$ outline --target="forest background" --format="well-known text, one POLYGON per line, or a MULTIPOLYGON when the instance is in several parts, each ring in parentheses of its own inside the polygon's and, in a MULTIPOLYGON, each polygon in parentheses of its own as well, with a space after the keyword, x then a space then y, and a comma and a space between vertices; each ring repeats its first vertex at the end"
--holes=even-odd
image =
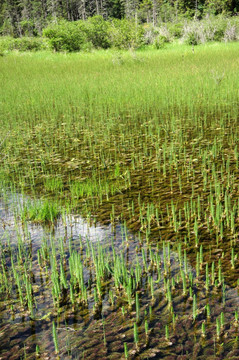
POLYGON ((0 32, 2 36, 0 42, 0 51, 13 50, 25 51, 30 50, 43 50, 50 47, 57 51, 68 51, 91 50, 95 48, 108 48, 112 47, 121 49, 130 48, 138 48, 144 45, 153 45, 157 48, 162 48, 167 43, 180 39, 187 44, 194 45, 211 41, 234 41, 239 39, 239 23, 238 18, 239 0, 175 0, 67 0, 0 0, 0 32))
POLYGON ((179 39, 188 44, 195 45, 211 41, 234 41, 239 39, 239 22, 238 18, 239 0, 178 0, 174 1, 170 0, 32 0, 0 0, 0 51, 13 50, 24 51, 29 50, 43 50, 47 48, 52 48, 56 51, 75 51, 84 50, 88 51, 94 48, 108 48, 112 47, 121 49, 138 48, 144 45, 152 45, 157 48, 162 48, 166 44, 179 39))

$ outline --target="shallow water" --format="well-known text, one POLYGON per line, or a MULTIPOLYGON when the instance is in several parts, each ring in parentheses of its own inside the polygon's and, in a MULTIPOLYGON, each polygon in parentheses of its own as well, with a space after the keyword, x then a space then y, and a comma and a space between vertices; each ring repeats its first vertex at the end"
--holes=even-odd
MULTIPOLYGON (((92 292, 88 287, 89 298, 88 305, 84 307, 79 306, 73 309, 68 301, 55 308, 52 303, 51 288, 51 281, 39 267, 37 261, 37 252, 45 243, 49 244, 53 241, 58 252, 63 244, 67 262, 69 255, 69 243, 77 252, 81 246, 85 258, 88 244, 93 244, 97 253, 99 244, 106 250, 105 254, 112 254, 112 244, 115 251, 124 255, 129 270, 136 262, 136 254, 142 269, 143 267, 142 253, 138 250, 139 242, 138 237, 127 230, 126 235, 124 225, 94 225, 78 216, 70 216, 60 220, 52 228, 28 223, 23 225, 16 215, 24 200, 22 195, 8 195, 7 200, 1 199, 0 205, 2 257, 9 267, 11 263, 8 252, 10 248, 15 260, 19 245, 19 238, 22 248, 31 249, 32 266, 30 270, 36 304, 33 317, 25 307, 19 306, 16 290, 12 290, 12 296, 0 295, 0 349, 1 359, 18 359, 23 358, 36 359, 36 346, 39 345, 39 357, 43 359, 117 359, 124 358, 124 342, 128 344, 129 358, 187 359, 189 355, 199 359, 217 358, 224 359, 224 354, 231 354, 231 359, 239 357, 238 346, 238 327, 233 314, 238 309, 239 299, 238 290, 225 285, 224 294, 221 287, 210 286, 210 291, 205 291, 203 274, 196 279, 196 272, 187 258, 180 261, 178 251, 171 246, 169 255, 167 246, 163 249, 162 245, 157 247, 151 242, 151 251, 160 257, 162 276, 161 281, 156 281, 157 277, 154 267, 149 272, 155 281, 153 299, 147 276, 144 277, 138 292, 140 300, 140 315, 138 321, 139 343, 137 348, 134 342, 135 303, 130 310, 127 306, 124 293, 114 296, 114 305, 110 304, 109 293, 105 292, 99 313, 93 312, 94 300, 92 292), (194 279, 191 287, 197 295, 197 315, 194 321, 192 313, 193 301, 188 294, 189 280, 188 276, 194 279), (60 354, 55 354, 54 342, 52 336, 52 321, 57 324, 57 334, 60 354), (179 278, 183 268, 187 276, 187 294, 182 294, 182 284, 179 278), (175 284, 171 285, 172 301, 170 305, 166 294, 165 281, 172 281, 173 277, 175 284), (224 312, 224 323, 221 327, 220 336, 216 337, 216 318, 220 317, 224 312), (206 324, 206 337, 202 336, 201 330, 202 322, 206 324), (210 305, 211 316, 207 317, 205 307, 208 302, 210 305), (170 327, 169 338, 165 338, 165 325, 170 327), (149 334, 145 335, 145 318, 149 325, 149 334), (125 316, 122 315, 122 306, 125 306, 125 316)), ((84 279, 86 283, 90 278, 90 267, 84 266, 84 279)), ((147 257, 147 264, 151 265, 146 243, 144 247, 147 257)), ((112 286, 109 280, 108 289, 112 286)))

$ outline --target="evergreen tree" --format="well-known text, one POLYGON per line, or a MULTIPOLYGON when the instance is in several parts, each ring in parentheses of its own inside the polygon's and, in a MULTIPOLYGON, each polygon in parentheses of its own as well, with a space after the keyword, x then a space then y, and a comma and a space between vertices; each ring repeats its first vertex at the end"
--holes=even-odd
POLYGON ((214 14, 227 13, 236 14, 239 10, 239 0, 156 0, 0 0, 0 30, 3 35, 24 36, 24 35, 33 36, 41 33, 42 29, 50 22, 56 22, 60 19, 64 19, 70 21, 85 20, 89 17, 96 15, 101 15, 104 19, 117 18, 135 19, 135 21, 151 22, 155 25, 162 21, 168 21, 177 20, 181 14, 190 18, 200 18, 206 14, 214 14))

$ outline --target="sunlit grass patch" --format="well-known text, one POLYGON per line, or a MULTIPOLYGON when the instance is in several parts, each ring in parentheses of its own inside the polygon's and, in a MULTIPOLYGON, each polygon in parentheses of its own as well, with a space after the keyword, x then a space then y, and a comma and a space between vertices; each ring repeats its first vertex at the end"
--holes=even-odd
POLYGON ((60 215, 60 211, 59 207, 56 203, 50 202, 45 200, 44 202, 40 201, 28 202, 23 205, 23 210, 22 208, 21 216, 23 220, 28 220, 37 223, 54 223, 60 215))

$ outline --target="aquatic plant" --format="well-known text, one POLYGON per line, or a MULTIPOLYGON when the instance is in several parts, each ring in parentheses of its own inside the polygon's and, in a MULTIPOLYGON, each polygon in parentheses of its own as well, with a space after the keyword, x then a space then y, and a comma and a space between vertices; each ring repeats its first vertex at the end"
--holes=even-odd
POLYGON ((53 320, 52 328, 53 340, 55 349, 55 353, 57 354, 59 353, 59 349, 58 342, 57 333, 55 323, 53 320))

